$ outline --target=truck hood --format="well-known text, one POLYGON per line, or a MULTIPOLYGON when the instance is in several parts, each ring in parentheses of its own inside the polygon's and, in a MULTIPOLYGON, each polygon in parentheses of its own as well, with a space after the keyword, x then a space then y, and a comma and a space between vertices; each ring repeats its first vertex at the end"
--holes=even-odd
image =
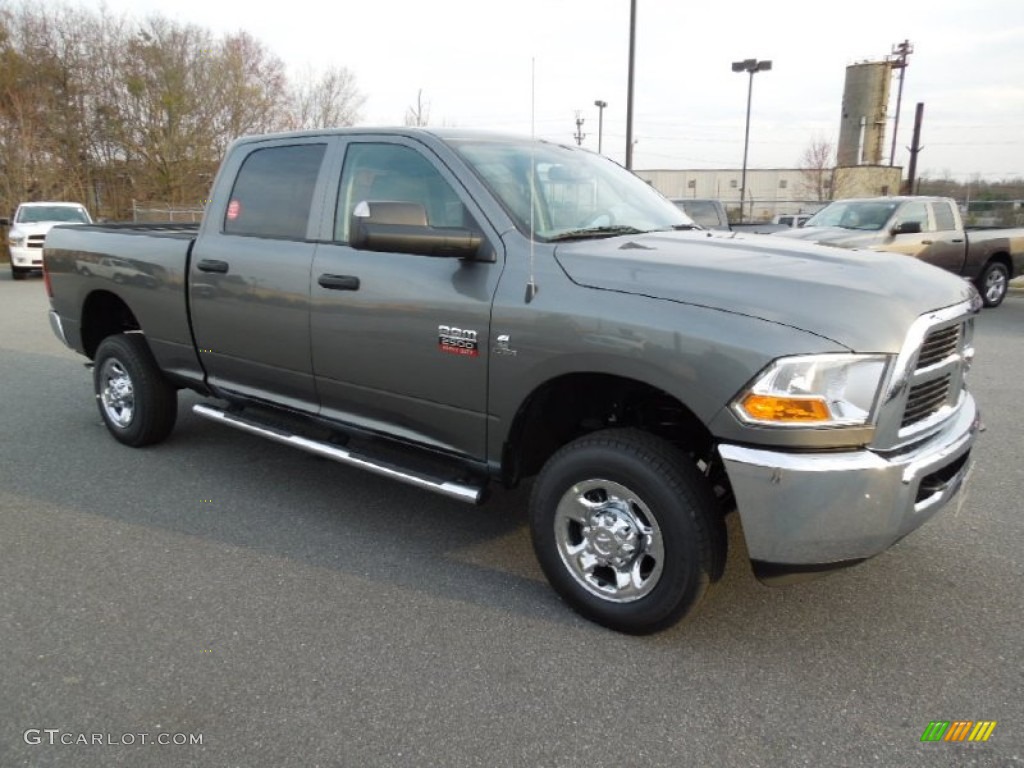
POLYGON ((925 313, 970 299, 974 289, 965 281, 942 270, 904 256, 868 251, 850 251, 780 238, 776 235, 719 236, 704 232, 660 232, 559 244, 554 256, 570 279, 579 285, 675 301, 758 318, 816 334, 858 352, 898 353, 913 320, 925 313))
POLYGON ((885 239, 887 235, 884 230, 872 231, 854 230, 838 227, 803 227, 805 228, 791 229, 777 233, 777 236, 791 239, 807 241, 827 245, 849 248, 868 247, 885 239))

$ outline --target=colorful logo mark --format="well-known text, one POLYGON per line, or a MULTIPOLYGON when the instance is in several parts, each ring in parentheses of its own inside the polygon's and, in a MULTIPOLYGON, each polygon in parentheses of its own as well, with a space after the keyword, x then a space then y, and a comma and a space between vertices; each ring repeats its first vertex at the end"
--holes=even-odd
POLYGON ((988 740, 998 722, 996 721, 931 721, 922 734, 920 741, 925 742, 948 741, 963 742, 961 741, 984 742, 988 740))

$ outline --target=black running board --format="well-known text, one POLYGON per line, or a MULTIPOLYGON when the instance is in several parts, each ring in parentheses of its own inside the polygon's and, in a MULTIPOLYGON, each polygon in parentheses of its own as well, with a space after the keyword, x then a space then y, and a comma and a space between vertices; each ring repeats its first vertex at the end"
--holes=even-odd
POLYGON ((217 422, 348 465, 367 470, 376 474, 444 495, 467 503, 478 504, 483 500, 484 486, 461 481, 439 478, 408 470, 393 464, 359 454, 337 445, 312 439, 295 434, 248 419, 238 414, 200 403, 193 406, 193 412, 202 417, 217 422))

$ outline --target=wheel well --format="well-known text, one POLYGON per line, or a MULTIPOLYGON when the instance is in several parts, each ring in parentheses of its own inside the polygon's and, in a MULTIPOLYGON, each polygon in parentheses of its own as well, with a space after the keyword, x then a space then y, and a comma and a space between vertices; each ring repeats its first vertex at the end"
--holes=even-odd
POLYGON ((102 341, 110 335, 139 329, 139 323, 124 301, 114 294, 104 291, 96 291, 88 296, 83 306, 81 332, 84 351, 90 359, 94 359, 96 350, 102 341))
POLYGON ((566 375, 547 382, 533 392, 520 408, 505 446, 502 464, 504 481, 510 485, 537 473, 551 455, 563 445, 587 433, 610 427, 635 427, 662 437, 708 466, 713 460, 713 439, 704 424, 681 402, 664 391, 639 381, 607 374, 580 373, 566 375))
POLYGON ((999 252, 990 256, 984 267, 979 275, 979 279, 992 263, 1000 263, 1007 269, 1008 277, 1013 278, 1013 265, 1009 254, 1005 252, 999 252))

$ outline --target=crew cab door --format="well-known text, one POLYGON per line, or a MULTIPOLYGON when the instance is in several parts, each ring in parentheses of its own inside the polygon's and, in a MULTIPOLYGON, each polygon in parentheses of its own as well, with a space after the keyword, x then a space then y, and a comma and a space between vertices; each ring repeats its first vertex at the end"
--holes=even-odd
POLYGON ((958 274, 962 273, 966 256, 966 239, 963 229, 958 224, 953 209, 953 204, 947 201, 936 201, 928 204, 932 214, 933 230, 930 234, 932 241, 926 254, 926 260, 930 263, 958 274))
MULTIPOLYGON (((452 173, 428 147, 397 135, 349 139, 341 148, 340 167, 328 196, 334 210, 325 209, 323 242, 318 246, 313 266, 311 332, 313 367, 323 415, 472 458, 485 456, 487 386, 491 305, 504 261, 499 253, 491 261, 420 255, 401 251, 360 250, 352 246, 352 212, 367 201, 414 203, 422 206, 431 227, 459 227, 484 232, 484 217, 452 173)), ((493 232, 484 236, 489 244, 499 242, 493 232)))
POLYGON ((891 230, 905 223, 917 223, 920 228, 920 232, 892 234, 891 242, 883 250, 903 253, 959 274, 961 270, 966 250, 962 231, 955 230, 955 221, 947 203, 944 210, 937 210, 937 203, 927 203, 923 201, 913 201, 902 204, 890 224, 891 230))
POLYGON ((221 172, 221 179, 234 179, 218 185, 190 260, 189 293, 194 335, 209 382, 218 387, 313 413, 318 408, 309 343, 310 274, 315 248, 312 234, 319 224, 325 181, 321 174, 328 144, 323 138, 292 139, 236 145, 221 172))

